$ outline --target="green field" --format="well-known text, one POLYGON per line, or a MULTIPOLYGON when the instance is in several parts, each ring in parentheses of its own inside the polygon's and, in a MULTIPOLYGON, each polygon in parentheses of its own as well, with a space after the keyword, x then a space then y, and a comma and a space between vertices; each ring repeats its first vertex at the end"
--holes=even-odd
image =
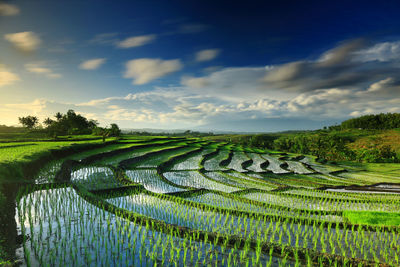
POLYGON ((111 138, 104 142, 84 136, 70 141, 19 141, 0 143, 0 207, 2 211, 0 237, 0 261, 18 262, 28 266, 400 266, 400 168, 398 163, 353 163, 321 164, 310 156, 301 157, 297 154, 283 155, 217 140, 213 141, 197 138, 176 138, 156 136, 123 136, 119 139, 111 138))

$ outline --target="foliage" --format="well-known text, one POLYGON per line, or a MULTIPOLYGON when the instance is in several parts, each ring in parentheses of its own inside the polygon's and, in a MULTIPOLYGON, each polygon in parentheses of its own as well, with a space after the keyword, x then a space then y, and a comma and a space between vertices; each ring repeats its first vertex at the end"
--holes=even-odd
POLYGON ((208 139, 220 141, 227 141, 246 146, 259 149, 290 152, 292 153, 313 155, 319 158, 334 161, 382 162, 399 162, 400 158, 400 131, 396 130, 369 130, 348 129, 344 130, 319 130, 306 132, 247 135, 223 135, 211 137, 208 139))
POLYGON ((356 224, 379 225, 388 225, 399 226, 400 224, 400 213, 383 212, 363 211, 344 211, 343 216, 351 223, 356 224))
POLYGON ((274 149, 278 150, 304 154, 311 154, 316 156, 319 158, 324 158, 328 160, 340 160, 353 159, 354 157, 353 152, 349 150, 345 145, 351 141, 351 139, 341 136, 334 132, 333 133, 321 132, 320 133, 282 137, 274 140, 274 149))
POLYGON ((58 112, 55 116, 56 122, 48 118, 45 121, 49 135, 51 136, 79 134, 90 134, 97 124, 96 122, 92 120, 90 121, 81 115, 76 113, 72 110, 68 110, 66 114, 62 114, 58 112))
POLYGON ((118 137, 121 135, 121 131, 118 126, 117 124, 113 123, 110 126, 110 128, 106 128, 100 127, 97 126, 92 129, 92 133, 93 135, 102 136, 104 142, 106 137, 110 137, 110 136, 114 137, 118 137))
POLYGON ((20 123, 21 124, 25 127, 29 129, 31 129, 38 125, 39 121, 38 117, 34 116, 28 116, 24 117, 19 117, 18 119, 20 123))
POLYGON ((109 132, 109 136, 113 136, 116 137, 120 136, 121 132, 121 131, 118 126, 117 124, 113 123, 110 125, 109 132))
MULTIPOLYGON (((60 266, 105 265, 144 266, 215 266, 271 266, 275 264, 281 266, 356 266, 399 265, 399 239, 398 216, 399 194, 369 194, 346 192, 334 192, 322 190, 322 186, 355 184, 366 185, 364 180, 340 175, 329 170, 325 176, 321 168, 328 166, 313 161, 311 157, 282 157, 281 153, 270 154, 265 151, 251 152, 236 151, 237 145, 220 143, 212 150, 204 139, 163 138, 142 138, 124 136, 125 140, 119 139, 111 145, 98 146, 72 155, 61 155, 41 169, 37 177, 46 177, 39 183, 27 182, 16 198, 17 211, 15 218, 23 239, 23 253, 26 266, 32 266, 31 258, 40 265, 60 266), (291 162, 307 165, 310 172, 306 174, 277 172, 274 168, 267 172, 268 163, 273 163, 272 157, 281 167, 291 162), (54 178, 67 160, 71 163, 71 181, 67 183, 54 183, 54 178), (256 164, 259 168, 248 168, 256 164), (127 161, 135 164, 121 164, 127 161)), ((54 141, 50 142, 8 143, 0 145, 8 154, 17 153, 19 149, 27 151, 36 147, 57 148, 68 148, 68 144, 54 141)), ((297 149, 307 140, 317 143, 310 147, 335 147, 327 142, 331 133, 321 132, 302 136, 298 134, 297 149)), ((25 164, 44 155, 38 151, 30 155, 21 152, 16 159, 25 164)), ((377 172, 384 169, 385 164, 368 164, 375 170, 369 174, 378 182, 382 181, 377 172)), ((346 174, 353 175, 361 164, 353 163, 346 174)), ((293 140, 280 139, 281 145, 285 146, 293 140)), ((339 133, 335 133, 337 143, 345 137, 339 133)), ((397 170, 391 163, 387 173, 397 170)), ((398 180, 398 174, 393 172, 392 181, 398 180)), ((7 162, 7 166, 16 167, 11 162, 7 162)))
POLYGON ((132 130, 130 131, 125 131, 124 134, 140 136, 166 136, 185 137, 205 137, 212 136, 215 134, 211 132, 206 133, 202 132, 188 130, 184 131, 168 131, 162 132, 164 131, 158 132, 160 131, 155 132, 151 132, 143 130, 144 131, 139 131, 132 130))
POLYGON ((19 133, 23 131, 24 131, 24 129, 20 127, 8 126, 4 125, 0 125, 0 132, 3 133, 19 133))
POLYGON ((345 121, 341 123, 340 128, 343 129, 352 129, 356 128, 361 129, 391 129, 400 128, 400 113, 382 113, 374 115, 365 115, 357 118, 353 118, 345 121))

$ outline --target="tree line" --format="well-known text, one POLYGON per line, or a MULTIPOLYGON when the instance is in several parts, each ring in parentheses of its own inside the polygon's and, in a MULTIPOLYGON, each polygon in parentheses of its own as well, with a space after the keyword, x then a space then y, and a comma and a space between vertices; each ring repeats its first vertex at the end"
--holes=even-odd
POLYGON ((338 131, 327 131, 320 130, 316 131, 292 134, 268 134, 244 135, 228 138, 232 142, 246 146, 256 148, 290 152, 300 154, 314 155, 321 161, 342 161, 375 162, 400 162, 400 158, 391 146, 382 142, 376 138, 374 142, 370 142, 367 146, 359 147, 352 147, 351 145, 358 138, 351 133, 345 133, 338 131))
MULTIPOLYGON (((73 110, 68 110, 67 113, 63 114, 59 112, 55 114, 53 119, 49 117, 43 120, 44 130, 49 136, 55 137, 65 135, 92 134, 96 135, 103 136, 103 138, 110 136, 118 136, 122 133, 117 124, 113 123, 108 128, 98 127, 99 123, 95 120, 91 119, 89 120, 83 116, 77 113, 73 110)), ((41 127, 38 117, 30 115, 25 117, 19 117, 18 119, 21 125, 26 128, 30 130, 36 129, 41 127)))
POLYGON ((382 113, 374 115, 367 115, 343 121, 340 125, 330 126, 320 130, 291 133, 262 134, 254 135, 240 135, 233 137, 229 137, 228 140, 246 146, 263 149, 268 149, 303 154, 308 154, 316 156, 321 160, 338 161, 342 161, 346 160, 363 162, 400 162, 400 157, 391 145, 384 142, 377 136, 370 138, 369 142, 365 144, 357 146, 355 142, 358 138, 372 134, 377 131, 400 128, 400 113, 382 113))
POLYGON ((400 128, 400 113, 382 113, 378 114, 372 114, 350 119, 343 121, 339 126, 334 126, 328 127, 332 130, 345 129, 373 129, 384 130, 391 129, 400 128))

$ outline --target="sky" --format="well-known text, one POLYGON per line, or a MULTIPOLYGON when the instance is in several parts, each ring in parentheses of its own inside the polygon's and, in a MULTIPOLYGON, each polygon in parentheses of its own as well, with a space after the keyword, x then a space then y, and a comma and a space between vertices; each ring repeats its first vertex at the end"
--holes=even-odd
POLYGON ((195 1, 161 1, 47 0, 0 0, 0 124, 17 125, 19 116, 36 115, 42 120, 58 112, 65 113, 70 109, 91 119, 96 119, 103 127, 115 122, 122 128, 138 128, 214 130, 264 132, 303 129, 315 129, 339 123, 346 119, 372 113, 400 112, 400 1, 195 1))

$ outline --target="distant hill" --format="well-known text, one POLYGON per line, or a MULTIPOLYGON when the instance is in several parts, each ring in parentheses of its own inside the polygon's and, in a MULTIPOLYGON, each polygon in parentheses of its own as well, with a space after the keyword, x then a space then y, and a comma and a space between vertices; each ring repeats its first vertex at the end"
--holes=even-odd
POLYGON ((158 133, 169 133, 167 134, 182 133, 186 131, 187 130, 179 129, 163 129, 145 128, 123 128, 122 131, 122 133, 127 134, 127 133, 136 132, 144 132, 157 134, 158 133))
POLYGON ((268 133, 290 131, 313 130, 320 129, 328 125, 332 125, 338 122, 335 120, 330 120, 318 121, 309 119, 293 118, 267 118, 263 119, 254 119, 231 121, 227 121, 207 124, 199 126, 193 128, 194 131, 219 132, 246 133, 268 133))

